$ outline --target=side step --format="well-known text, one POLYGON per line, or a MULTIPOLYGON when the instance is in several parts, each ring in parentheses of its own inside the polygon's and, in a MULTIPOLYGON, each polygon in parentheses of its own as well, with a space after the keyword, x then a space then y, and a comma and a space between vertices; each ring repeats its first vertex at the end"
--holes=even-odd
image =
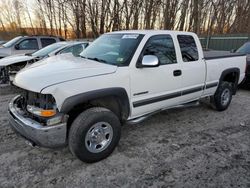
POLYGON ((160 110, 158 110, 154 112, 152 112, 143 116, 132 119, 127 121, 126 123, 130 125, 134 125, 142 122, 147 119, 153 115, 166 110, 171 109, 175 109, 184 108, 198 106, 200 105, 200 102, 198 101, 193 101, 195 102, 191 102, 184 104, 171 107, 162 109, 160 110))

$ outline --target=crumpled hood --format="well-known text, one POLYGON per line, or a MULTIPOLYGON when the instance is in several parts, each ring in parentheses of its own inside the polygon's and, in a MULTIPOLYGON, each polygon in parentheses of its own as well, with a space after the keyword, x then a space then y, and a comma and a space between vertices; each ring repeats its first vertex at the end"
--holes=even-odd
POLYGON ((35 58, 34 56, 20 55, 21 54, 17 55, 14 55, 6 57, 2 59, 0 59, 0 67, 3 66, 9 66, 9 65, 17 63, 31 60, 35 58))
POLYGON ((62 55, 54 56, 37 62, 21 70, 16 76, 14 80, 14 84, 19 87, 30 91, 39 92, 46 87, 68 81, 101 75, 114 73, 117 69, 117 66, 110 65, 86 59, 79 57, 75 57, 70 54, 64 54, 62 55))

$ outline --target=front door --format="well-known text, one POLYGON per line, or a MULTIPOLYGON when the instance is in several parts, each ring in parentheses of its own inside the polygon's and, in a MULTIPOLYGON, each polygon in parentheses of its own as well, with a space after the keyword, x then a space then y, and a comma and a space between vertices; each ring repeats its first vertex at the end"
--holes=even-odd
POLYGON ((25 39, 21 41, 17 44, 14 47, 13 51, 13 55, 18 54, 32 53, 33 52, 38 50, 39 49, 38 42, 36 38, 28 38, 30 39, 25 39))
POLYGON ((157 35, 150 38, 147 42, 139 58, 138 63, 141 63, 142 57, 146 55, 153 55, 157 56, 161 66, 155 67, 145 67, 139 68, 131 67, 131 98, 132 112, 131 117, 134 118, 144 113, 149 113, 169 106, 178 104, 178 101, 181 96, 181 84, 180 63, 177 62, 176 51, 173 40, 171 35, 157 35))

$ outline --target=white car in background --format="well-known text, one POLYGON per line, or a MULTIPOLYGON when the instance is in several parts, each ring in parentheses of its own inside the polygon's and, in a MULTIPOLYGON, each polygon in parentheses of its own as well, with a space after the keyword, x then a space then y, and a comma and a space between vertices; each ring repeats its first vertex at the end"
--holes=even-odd
POLYGON ((18 55, 14 55, 6 57, 2 59, 0 59, 0 84, 5 84, 12 80, 14 75, 28 64, 31 64, 45 58, 61 54, 70 53, 74 55, 74 56, 78 56, 89 44, 89 42, 83 41, 73 41, 65 42, 67 41, 63 42, 60 42, 52 44, 33 53, 24 54, 18 55))

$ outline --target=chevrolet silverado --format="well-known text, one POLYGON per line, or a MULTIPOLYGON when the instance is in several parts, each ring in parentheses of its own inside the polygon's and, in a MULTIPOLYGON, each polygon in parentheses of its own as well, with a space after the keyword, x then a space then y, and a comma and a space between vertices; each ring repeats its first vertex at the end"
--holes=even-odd
POLYGON ((68 145, 71 153, 84 162, 95 162, 103 159, 110 155, 119 142, 121 131, 121 125, 125 123, 136 123, 157 112, 198 101, 208 97, 216 110, 222 111, 227 109, 237 89, 237 85, 242 81, 245 75, 246 61, 246 56, 242 54, 231 54, 227 56, 216 56, 210 55, 204 56, 200 42, 196 34, 190 32, 145 30, 136 31, 121 31, 108 33, 101 36, 77 57, 63 55, 51 57, 22 70, 15 77, 14 84, 24 91, 9 103, 9 120, 13 129, 33 145, 52 148, 68 145))

